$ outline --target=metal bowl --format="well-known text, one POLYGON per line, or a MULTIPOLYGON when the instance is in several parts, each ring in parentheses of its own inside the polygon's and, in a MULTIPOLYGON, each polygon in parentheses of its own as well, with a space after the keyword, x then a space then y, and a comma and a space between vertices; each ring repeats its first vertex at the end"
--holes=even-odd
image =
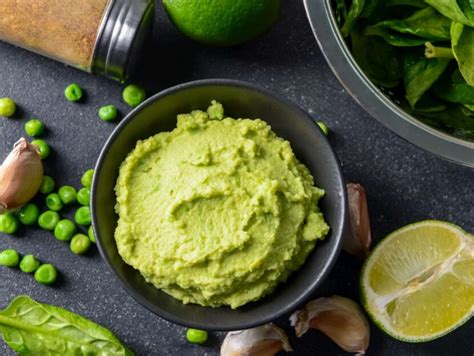
POLYGON ((378 87, 374 85, 357 64, 340 33, 334 14, 332 6, 332 0, 304 0, 305 8, 315 36, 324 55, 335 75, 356 101, 372 116, 391 130, 408 141, 428 151, 454 162, 468 166, 474 167, 474 143, 457 138, 438 130, 423 123, 413 116, 407 113, 381 91, 378 87))
POLYGON ((211 330, 230 330, 243 329, 266 323, 299 307, 312 296, 322 281, 329 273, 338 256, 347 220, 347 204, 345 185, 337 158, 327 139, 307 113, 289 101, 264 89, 239 81, 217 79, 193 82, 177 86, 155 95, 130 113, 113 132, 102 150, 96 168, 92 190, 92 218, 98 246, 103 258, 114 272, 126 290, 139 302, 156 314, 172 322, 190 327, 211 330), (186 305, 147 283, 138 271, 124 263, 117 250, 114 235, 117 223, 117 216, 114 209, 116 202, 114 188, 120 165, 139 140, 147 138, 159 132, 173 130, 176 126, 176 116, 198 108, 205 109, 214 98, 224 104, 226 114, 235 117, 261 118, 270 124, 276 133, 290 142, 297 157, 309 168, 315 179, 316 184, 326 190, 326 195, 321 202, 321 208, 331 228, 330 235, 323 241, 319 243, 300 270, 294 273, 271 294, 258 301, 233 310, 227 307, 209 308, 191 304, 186 305))

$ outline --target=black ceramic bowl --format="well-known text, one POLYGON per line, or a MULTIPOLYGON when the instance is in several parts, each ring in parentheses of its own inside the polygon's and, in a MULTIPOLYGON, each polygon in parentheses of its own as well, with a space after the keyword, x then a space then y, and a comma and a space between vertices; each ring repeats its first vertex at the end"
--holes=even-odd
POLYGON ((138 301, 160 317, 181 325, 209 330, 232 330, 250 328, 270 321, 295 309, 310 298, 331 269, 337 258, 346 224, 347 206, 345 185, 337 158, 329 143, 318 127, 303 110, 281 97, 268 91, 243 82, 227 80, 203 80, 177 86, 155 95, 130 113, 113 132, 102 150, 96 168, 92 190, 92 207, 93 223, 100 252, 128 292, 138 301), (302 268, 293 274, 270 295, 258 301, 233 310, 227 307, 211 308, 190 304, 186 305, 147 283, 137 270, 124 263, 117 250, 114 235, 117 219, 114 207, 116 202, 114 188, 120 165, 127 155, 135 146, 138 140, 147 138, 159 132, 173 130, 176 126, 176 116, 199 108, 204 110, 214 98, 224 104, 227 116, 238 117, 261 118, 268 122, 279 136, 289 140, 296 155, 309 168, 315 179, 317 185, 326 190, 326 195, 321 202, 321 208, 331 228, 330 234, 324 241, 319 243, 302 268))

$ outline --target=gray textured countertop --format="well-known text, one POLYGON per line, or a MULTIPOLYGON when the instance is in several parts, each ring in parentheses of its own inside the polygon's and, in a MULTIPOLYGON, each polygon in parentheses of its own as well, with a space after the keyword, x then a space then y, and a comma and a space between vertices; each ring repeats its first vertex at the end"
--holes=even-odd
MULTIPOLYGON (((367 188, 374 236, 377 241, 396 228, 408 223, 430 218, 451 221, 470 231, 474 231, 474 171, 442 160, 411 145, 396 136, 368 116, 343 89, 326 64, 314 40, 300 1, 288 0, 284 2, 281 20, 272 31, 257 41, 233 49, 217 49, 201 47, 182 37, 173 27, 159 5, 153 46, 147 52, 146 63, 138 81, 144 84, 150 94, 179 83, 196 79, 221 77, 245 80, 273 90, 300 104, 315 118, 326 121, 332 130, 331 140, 340 158, 347 181, 358 181, 367 188)), ((61 184, 79 185, 80 173, 93 166, 103 144, 116 125, 100 121, 96 116, 97 108, 104 104, 115 103, 124 115, 129 109, 120 101, 122 86, 102 78, 97 78, 9 45, 0 43, 0 96, 13 97, 21 107, 22 119, 0 120, 0 155, 3 159, 16 140, 22 136, 25 119, 35 117, 42 119, 48 127, 47 139, 55 152, 47 161, 45 170, 61 184), (87 93, 86 102, 79 104, 68 103, 63 97, 63 88, 72 81, 80 84, 87 93)), ((4 308, 16 295, 27 294, 38 300, 70 309, 110 328, 139 355, 190 355, 217 354, 222 336, 214 333, 205 347, 186 344, 183 328, 166 322, 139 305, 123 290, 96 250, 84 257, 73 256, 67 245, 55 240, 51 234, 37 229, 23 229, 14 237, 0 235, 0 249, 14 248, 23 253, 34 253, 43 261, 53 262, 62 273, 57 287, 46 287, 36 284, 31 277, 18 271, 2 268, 0 272, 0 307, 4 308)), ((474 324, 473 320, 444 338, 425 344, 407 344, 391 339, 374 327, 368 355, 473 355, 474 324)), ((359 262, 342 253, 333 272, 321 288, 318 295, 337 294, 357 298, 359 262)), ((312 331, 298 341, 291 336, 296 355, 328 355, 343 354, 331 341, 318 333, 312 331)), ((10 355, 11 351, 0 341, 0 355, 10 355)), ((290 331, 287 317, 276 322, 290 331)))

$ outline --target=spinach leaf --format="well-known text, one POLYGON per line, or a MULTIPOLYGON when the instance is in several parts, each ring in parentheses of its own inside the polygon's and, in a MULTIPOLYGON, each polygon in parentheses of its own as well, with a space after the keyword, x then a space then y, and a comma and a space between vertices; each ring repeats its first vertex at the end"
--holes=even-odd
POLYGON ((367 28, 365 33, 368 35, 375 35, 383 37, 389 43, 396 46, 418 46, 423 44, 428 40, 434 41, 439 40, 450 40, 451 20, 442 15, 430 6, 417 11, 411 16, 403 20, 386 20, 367 28))
POLYGON ((340 27, 341 26, 342 26, 344 22, 347 17, 347 10, 346 1, 344 0, 336 0, 336 7, 335 12, 336 20, 340 27))
POLYGON ((466 105, 474 105, 474 86, 469 86, 466 82, 462 83, 449 82, 443 80, 438 83, 433 87, 433 91, 437 97, 444 100, 448 102, 461 104, 466 105))
POLYGON ((474 142, 474 116, 470 116, 466 114, 466 110, 464 107, 458 106, 441 112, 431 113, 418 113, 417 116, 424 122, 429 125, 447 132, 456 137, 474 142))
POLYGON ((109 330, 85 318, 61 308, 39 303, 26 296, 19 296, 4 310, 0 312, 0 331, 4 340, 13 350, 22 355, 127 355, 134 355, 109 330))
POLYGON ((386 6, 390 7, 395 6, 409 6, 418 8, 422 8, 426 7, 426 4, 424 0, 389 0, 386 2, 386 6))
POLYGON ((474 4, 471 3, 470 0, 426 0, 425 2, 433 7, 440 12, 440 13, 454 21, 470 26, 474 26, 474 4))
POLYGON ((408 54, 405 58, 404 65, 404 81, 406 93, 406 97, 412 108, 415 108, 416 104, 420 99, 432 86, 440 77, 446 69, 451 59, 439 59, 437 58, 429 59, 421 55, 408 54))
POLYGON ((364 36, 360 27, 356 27, 351 33, 352 52, 355 59, 364 72, 375 84, 388 88, 392 88, 398 85, 402 79, 403 71, 403 62, 398 51, 387 43, 382 38, 364 36))
POLYGON ((346 20, 344 24, 341 29, 341 34, 342 32, 343 37, 348 37, 354 25, 364 9, 365 4, 365 0, 353 0, 348 12, 346 20))
POLYGON ((451 28, 452 46, 452 50, 459 65, 459 69, 468 84, 474 87, 474 28, 466 26, 460 23, 453 22, 451 28))

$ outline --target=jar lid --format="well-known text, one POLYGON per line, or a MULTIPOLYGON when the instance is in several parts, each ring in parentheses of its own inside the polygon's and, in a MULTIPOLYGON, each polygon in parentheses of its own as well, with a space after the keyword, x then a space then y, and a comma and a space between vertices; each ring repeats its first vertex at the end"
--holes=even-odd
POLYGON ((137 63, 142 48, 151 29, 153 17, 153 0, 111 0, 108 10, 103 20, 99 36, 95 48, 92 72, 96 74, 100 74, 119 81, 124 82, 137 63))

